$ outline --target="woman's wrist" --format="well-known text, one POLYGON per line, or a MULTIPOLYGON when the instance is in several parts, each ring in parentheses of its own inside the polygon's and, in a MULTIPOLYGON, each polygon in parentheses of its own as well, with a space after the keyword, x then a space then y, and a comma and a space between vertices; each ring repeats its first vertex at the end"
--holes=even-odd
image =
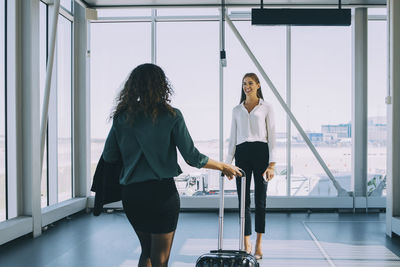
POLYGON ((268 168, 273 169, 275 168, 275 162, 271 162, 270 164, 269 162, 268 168))
POLYGON ((220 171, 223 172, 225 171, 226 167, 226 163, 222 162, 221 161, 220 171))

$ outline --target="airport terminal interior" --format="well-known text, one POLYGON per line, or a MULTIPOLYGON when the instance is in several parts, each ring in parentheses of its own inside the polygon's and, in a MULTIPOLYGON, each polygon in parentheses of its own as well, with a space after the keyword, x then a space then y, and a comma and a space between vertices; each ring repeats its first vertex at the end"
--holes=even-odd
MULTIPOLYGON (((36 0, 0 0, 0 266, 62 266, 119 267, 138 266, 141 247, 119 201, 105 205, 100 216, 94 216, 95 194, 91 189, 94 174, 112 124, 110 117, 120 92, 133 69, 142 63, 154 63, 163 69, 173 89, 171 104, 182 112, 189 132, 197 149, 214 160, 225 161, 228 153, 233 108, 240 103, 243 75, 250 72, 258 75, 264 99, 274 110, 276 140, 274 177, 268 184, 266 203, 266 228, 262 243, 263 257, 258 260, 259 266, 400 266, 400 45, 400 1, 393 0, 36 0)), ((180 198, 180 214, 169 261, 171 267, 195 266, 200 255, 216 249, 238 249, 241 241, 236 181, 220 177, 220 171, 190 167, 179 154, 177 159, 183 172, 174 179, 180 198), (224 198, 224 220, 219 211, 221 194, 224 198), (223 220, 223 243, 217 241, 223 220)), ((255 254, 254 212, 251 241, 255 254)), ((254 208, 254 182, 250 191, 252 212, 254 208)))

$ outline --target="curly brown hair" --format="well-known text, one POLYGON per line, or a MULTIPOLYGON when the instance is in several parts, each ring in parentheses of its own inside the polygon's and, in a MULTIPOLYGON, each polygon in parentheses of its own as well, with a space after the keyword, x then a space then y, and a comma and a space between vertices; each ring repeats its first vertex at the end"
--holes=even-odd
POLYGON ((174 115, 175 115, 175 111, 169 103, 171 102, 170 97, 174 91, 163 71, 158 65, 148 63, 137 66, 131 73, 123 88, 116 99, 116 105, 110 117, 113 119, 125 112, 126 112, 126 119, 132 123, 139 114, 143 114, 150 117, 151 116, 154 122, 160 113, 166 111, 174 115))

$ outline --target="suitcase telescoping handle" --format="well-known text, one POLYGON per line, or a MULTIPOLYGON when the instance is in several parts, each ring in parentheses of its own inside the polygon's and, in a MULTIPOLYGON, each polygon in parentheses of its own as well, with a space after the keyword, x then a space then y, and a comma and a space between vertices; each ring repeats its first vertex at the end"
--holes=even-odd
MULTIPOLYGON (((245 202, 246 174, 241 168, 240 170, 242 174, 241 179, 241 180, 240 213, 240 217, 239 246, 239 250, 243 251, 244 249, 244 225, 245 221, 244 217, 245 211, 245 202)), ((222 250, 223 248, 223 226, 224 220, 223 222, 224 216, 224 177, 223 173, 221 173, 220 182, 220 189, 219 191, 220 195, 219 216, 219 220, 218 243, 218 250, 222 250)))

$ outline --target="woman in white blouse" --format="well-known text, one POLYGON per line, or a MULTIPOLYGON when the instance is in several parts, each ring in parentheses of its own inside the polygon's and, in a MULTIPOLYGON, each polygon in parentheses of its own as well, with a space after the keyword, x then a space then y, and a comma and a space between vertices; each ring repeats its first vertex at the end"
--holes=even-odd
MULTIPOLYGON (((251 230, 250 199, 250 188, 252 173, 254 177, 255 191, 255 229, 257 236, 255 250, 255 255, 257 259, 261 259, 263 254, 261 245, 262 235, 265 231, 265 220, 266 194, 268 182, 274 177, 275 157, 275 126, 272 106, 263 100, 260 83, 256 74, 252 73, 246 73, 242 80, 242 90, 240 104, 233 108, 231 133, 227 159, 227 163, 231 163, 235 157, 235 165, 243 169, 246 173, 246 189, 245 212, 245 237, 244 241, 245 249, 248 253, 251 253, 251 240, 250 242, 251 230)), ((237 178, 236 183, 240 203, 240 191, 241 179, 237 178)))

